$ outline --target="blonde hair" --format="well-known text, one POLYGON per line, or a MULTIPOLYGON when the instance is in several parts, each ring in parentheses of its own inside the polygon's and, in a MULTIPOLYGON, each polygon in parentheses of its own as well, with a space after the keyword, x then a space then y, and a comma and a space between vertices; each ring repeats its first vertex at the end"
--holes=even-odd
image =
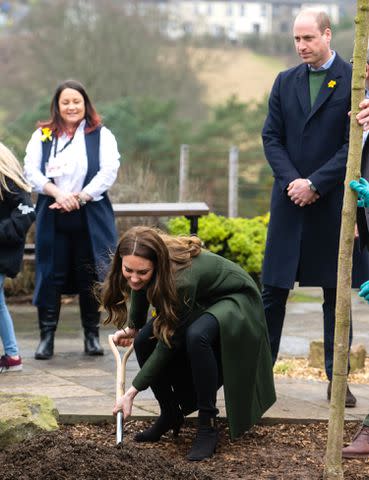
POLYGON ((7 179, 12 181, 20 188, 30 193, 31 187, 25 178, 23 174, 22 169, 18 161, 11 151, 2 143, 0 141, 0 200, 4 199, 3 198, 3 190, 10 191, 10 189, 7 183, 7 179))
POLYGON ((147 289, 147 297, 151 304, 155 307, 157 315, 154 321, 153 328, 155 337, 162 340, 168 345, 179 323, 178 312, 181 307, 177 292, 175 277, 176 273, 190 266, 192 262, 192 258, 198 256, 201 252, 201 240, 196 237, 173 237, 155 228, 139 226, 132 228, 122 235, 117 247, 108 276, 103 284, 100 299, 101 306, 107 311, 108 316, 104 323, 114 323, 119 329, 127 324, 127 303, 129 299, 129 288, 126 280, 122 273, 122 257, 129 255, 135 255, 149 260, 153 262, 155 270, 153 277, 147 289))

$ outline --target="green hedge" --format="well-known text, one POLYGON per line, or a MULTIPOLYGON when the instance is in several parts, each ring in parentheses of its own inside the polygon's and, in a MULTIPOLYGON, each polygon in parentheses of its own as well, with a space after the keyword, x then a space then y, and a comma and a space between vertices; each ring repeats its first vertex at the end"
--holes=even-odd
MULTIPOLYGON (((221 255, 237 263, 249 273, 258 276, 261 272, 264 254, 267 228, 269 220, 269 213, 263 216, 258 216, 250 219, 244 218, 226 218, 212 213, 199 219, 199 225, 198 234, 207 249, 213 252, 221 255)), ((167 225, 169 233, 174 235, 189 234, 190 230, 190 221, 183 217, 170 219, 167 225)))

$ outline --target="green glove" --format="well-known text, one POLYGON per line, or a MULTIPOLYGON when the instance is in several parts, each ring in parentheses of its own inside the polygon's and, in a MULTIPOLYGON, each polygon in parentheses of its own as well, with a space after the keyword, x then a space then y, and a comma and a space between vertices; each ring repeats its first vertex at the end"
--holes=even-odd
POLYGON ((357 205, 360 207, 369 207, 369 184, 367 180, 363 178, 360 178, 359 182, 354 180, 355 181, 351 181, 349 185, 352 190, 357 192, 358 196, 358 201, 357 205))
POLYGON ((362 296, 369 304, 369 280, 365 282, 360 286, 360 290, 358 294, 361 298, 362 296))

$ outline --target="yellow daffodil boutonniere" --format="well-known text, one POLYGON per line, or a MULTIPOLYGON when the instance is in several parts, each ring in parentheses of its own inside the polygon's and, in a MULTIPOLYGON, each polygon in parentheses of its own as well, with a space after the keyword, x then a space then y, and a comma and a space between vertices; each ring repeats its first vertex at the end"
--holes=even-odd
POLYGON ((157 317, 157 313, 155 308, 153 308, 151 312, 151 316, 153 320, 155 318, 157 317))
POLYGON ((46 127, 41 129, 42 133, 41 140, 43 142, 52 141, 52 130, 50 128, 46 127))
POLYGON ((337 82, 334 80, 332 80, 328 82, 328 88, 332 88, 333 89, 336 85, 337 82))

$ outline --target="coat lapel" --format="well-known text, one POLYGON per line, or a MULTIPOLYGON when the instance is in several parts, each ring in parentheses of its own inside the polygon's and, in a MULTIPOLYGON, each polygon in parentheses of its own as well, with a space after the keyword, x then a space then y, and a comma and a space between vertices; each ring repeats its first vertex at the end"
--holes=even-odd
POLYGON ((338 85, 342 76, 339 58, 336 53, 336 57, 331 67, 327 70, 327 74, 323 81, 322 85, 319 92, 315 102, 308 117, 307 121, 321 108, 334 92, 338 85))
POLYGON ((301 106, 305 116, 307 117, 311 111, 310 100, 309 82, 308 75, 308 69, 306 65, 302 65, 298 72, 296 78, 296 93, 301 106))

